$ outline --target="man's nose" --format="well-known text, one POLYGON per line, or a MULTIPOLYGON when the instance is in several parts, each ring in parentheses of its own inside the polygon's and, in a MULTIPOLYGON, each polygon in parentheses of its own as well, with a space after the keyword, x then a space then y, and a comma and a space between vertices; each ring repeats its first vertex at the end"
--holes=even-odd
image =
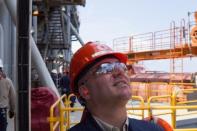
POLYGON ((127 73, 123 68, 119 67, 115 67, 113 71, 112 70, 112 74, 115 78, 116 77, 120 75, 128 76, 127 75, 127 73))

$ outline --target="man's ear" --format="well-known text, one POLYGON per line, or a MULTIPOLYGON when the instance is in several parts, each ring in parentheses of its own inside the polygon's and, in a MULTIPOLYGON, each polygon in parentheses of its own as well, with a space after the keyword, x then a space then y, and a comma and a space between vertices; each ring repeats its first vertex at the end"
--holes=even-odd
POLYGON ((84 85, 80 85, 79 88, 79 92, 82 97, 86 100, 88 100, 90 97, 89 91, 88 87, 84 85))

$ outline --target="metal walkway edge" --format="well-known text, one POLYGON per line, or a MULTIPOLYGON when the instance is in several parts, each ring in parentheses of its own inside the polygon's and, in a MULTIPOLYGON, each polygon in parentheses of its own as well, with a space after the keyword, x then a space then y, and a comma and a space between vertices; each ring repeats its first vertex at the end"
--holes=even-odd
POLYGON ((191 118, 193 119, 189 119, 181 120, 177 121, 176 125, 177 129, 182 128, 194 128, 195 127, 196 129, 197 125, 197 118, 191 118))

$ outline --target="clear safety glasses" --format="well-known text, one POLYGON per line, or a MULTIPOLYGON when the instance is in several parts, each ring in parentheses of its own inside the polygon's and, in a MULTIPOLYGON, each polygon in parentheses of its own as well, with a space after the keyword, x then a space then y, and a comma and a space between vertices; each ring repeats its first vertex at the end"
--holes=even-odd
POLYGON ((104 63, 100 65, 99 66, 95 72, 93 73, 97 75, 112 73, 118 70, 121 70, 125 72, 126 74, 127 69, 126 65, 123 63, 119 62, 116 62, 112 63, 104 63))

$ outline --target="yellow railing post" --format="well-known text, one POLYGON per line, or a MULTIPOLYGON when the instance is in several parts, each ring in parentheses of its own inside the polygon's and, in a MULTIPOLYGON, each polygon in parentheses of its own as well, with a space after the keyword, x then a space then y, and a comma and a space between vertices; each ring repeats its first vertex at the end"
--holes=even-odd
POLYGON ((155 99, 162 98, 170 98, 172 96, 168 95, 164 95, 162 96, 151 96, 148 100, 147 102, 148 106, 147 104, 148 110, 148 116, 150 117, 152 114, 152 110, 151 101, 155 99))
POLYGON ((151 106, 150 102, 151 104, 152 97, 150 97, 147 102, 148 110, 148 117, 152 116, 152 111, 150 107, 151 106))
MULTIPOLYGON (((71 124, 70 119, 70 111, 72 110, 67 110, 67 129, 69 129, 71 124)), ((75 95, 74 94, 70 94, 67 98, 67 106, 66 107, 70 109, 71 107, 70 108, 71 101, 71 99, 70 101, 71 97, 75 97, 75 95)))
POLYGON ((64 117, 61 118, 62 115, 63 117, 62 106, 63 106, 62 99, 66 96, 64 95, 62 96, 60 96, 62 97, 58 99, 50 108, 50 117, 48 119, 50 123, 50 131, 53 131, 57 129, 58 125, 60 126, 60 129, 63 129, 64 119, 64 117), (54 112, 56 109, 54 108, 58 108, 59 110, 58 109, 60 116, 58 117, 54 117, 54 112))
MULTIPOLYGON (((176 126, 176 109, 174 108, 170 110, 172 110, 171 116, 172 120, 172 126, 175 130, 176 126)), ((176 106, 176 95, 173 91, 172 93, 171 100, 171 106, 176 106)))
MULTIPOLYGON (((54 107, 53 109, 51 106, 50 111, 50 119, 53 118, 54 107)), ((50 121, 50 131, 53 131, 54 122, 52 121, 50 121)))
MULTIPOLYGON (((132 95, 131 100, 139 100, 140 102, 140 106, 143 107, 144 107, 144 99, 140 96, 133 96, 132 95)), ((144 118, 144 109, 140 110, 142 111, 142 115, 141 116, 143 120, 144 118)), ((129 110, 128 108, 127 110, 129 110)), ((133 110, 133 109, 132 108, 132 110, 133 110)))
MULTIPOLYGON (((70 115, 69 111, 70 110, 66 110, 66 119, 67 124, 66 129, 69 129, 70 127, 70 115)), ((69 96, 65 98, 66 103, 65 101, 66 107, 66 109, 68 109, 70 107, 70 103, 69 96)))
POLYGON ((64 114, 63 116, 64 112, 63 114, 61 103, 59 103, 59 107, 60 115, 60 131, 63 131, 64 123, 64 114))

